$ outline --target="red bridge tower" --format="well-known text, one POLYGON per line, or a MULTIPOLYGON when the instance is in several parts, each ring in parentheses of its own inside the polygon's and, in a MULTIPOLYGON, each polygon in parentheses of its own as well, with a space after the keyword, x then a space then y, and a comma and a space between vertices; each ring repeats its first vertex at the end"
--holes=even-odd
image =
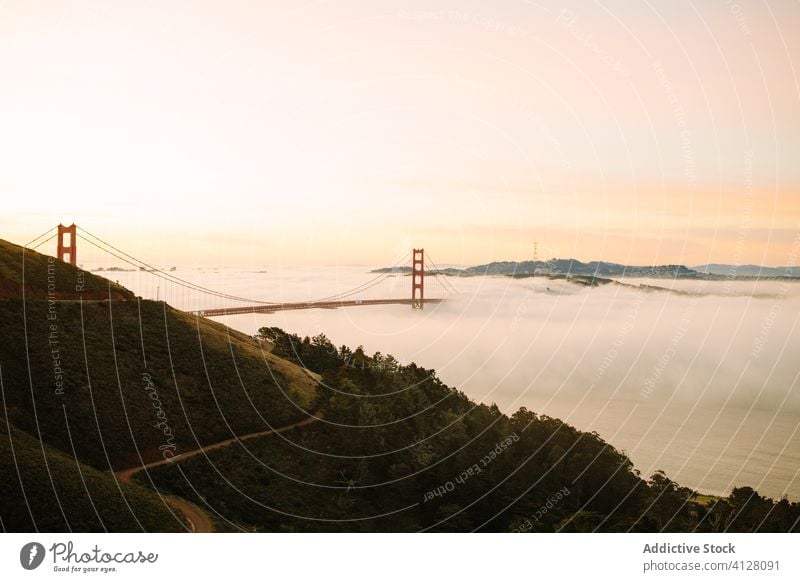
POLYGON ((57 259, 64 261, 64 256, 69 254, 69 263, 74 266, 76 265, 76 226, 74 223, 68 227, 61 224, 58 225, 57 254, 57 259), (65 245, 64 238, 65 233, 69 235, 69 244, 65 245))
POLYGON ((424 249, 413 249, 412 270, 412 309, 423 309, 424 305, 424 249))

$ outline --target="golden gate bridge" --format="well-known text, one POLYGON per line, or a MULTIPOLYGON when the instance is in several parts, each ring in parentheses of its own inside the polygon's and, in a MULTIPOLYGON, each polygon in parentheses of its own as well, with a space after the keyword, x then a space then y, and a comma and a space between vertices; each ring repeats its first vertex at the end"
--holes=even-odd
POLYGON ((327 296, 310 299, 273 301, 217 290, 196 280, 199 269, 194 270, 195 280, 190 280, 188 275, 178 276, 175 267, 167 268, 155 266, 138 258, 74 224, 67 226, 58 224, 25 245, 27 249, 36 250, 56 239, 54 256, 79 268, 111 279, 112 277, 142 298, 166 302, 172 306, 202 317, 214 317, 243 314, 267 314, 282 311, 385 305, 408 305, 414 310, 422 310, 425 305, 438 304, 457 291, 424 249, 412 249, 390 267, 381 270, 372 278, 359 285, 339 291, 327 296), (81 241, 81 253, 77 253, 78 241, 81 241), (410 286, 405 278, 410 276, 410 286))

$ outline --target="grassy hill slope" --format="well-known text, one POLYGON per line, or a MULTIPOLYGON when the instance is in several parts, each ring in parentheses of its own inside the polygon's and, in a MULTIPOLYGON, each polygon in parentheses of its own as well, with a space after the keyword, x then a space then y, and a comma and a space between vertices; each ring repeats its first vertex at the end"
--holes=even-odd
POLYGON ((32 437, 0 420, 0 492, 0 531, 82 532, 105 531, 128 532, 151 531, 175 532, 185 530, 180 515, 173 512, 154 491, 134 484, 118 485, 112 475, 77 462, 71 457, 42 444, 32 437))
MULTIPOLYGON (((257 340, 223 326, 173 309, 162 302, 132 300, 104 301, 79 298, 54 301, 29 299, 0 299, 0 333, 5 339, 0 345, 0 362, 5 389, 6 406, 11 422, 26 432, 96 468, 116 470, 234 436, 285 424, 304 418, 317 383, 299 367, 263 350, 257 340)), ((1 251, 3 266, 22 263, 20 246, 4 245, 1 251)), ((61 278, 70 281, 78 276, 77 269, 57 261, 61 278)), ((47 258, 26 251, 25 264, 43 265, 47 258)), ((28 281, 33 296, 45 290, 28 281)), ((119 296, 133 297, 123 289, 119 296)))

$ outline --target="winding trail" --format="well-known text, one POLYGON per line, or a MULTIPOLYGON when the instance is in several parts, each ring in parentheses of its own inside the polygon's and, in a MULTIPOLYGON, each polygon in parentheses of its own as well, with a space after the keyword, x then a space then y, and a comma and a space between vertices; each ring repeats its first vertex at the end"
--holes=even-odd
MULTIPOLYGON (((116 477, 120 483, 129 484, 134 476, 143 470, 176 463, 205 453, 249 440, 284 432, 303 427, 319 421, 323 416, 322 412, 318 412, 313 415, 295 423, 272 429, 252 433, 227 439, 184 452, 171 458, 156 461, 115 472, 116 477)), ((214 531, 212 521, 206 512, 182 498, 172 495, 166 495, 162 494, 162 498, 175 509, 182 513, 192 533, 206 533, 214 531)))
POLYGON ((214 530, 212 521, 209 516, 205 511, 183 499, 177 496, 160 494, 165 502, 183 515, 190 533, 210 533, 214 530))

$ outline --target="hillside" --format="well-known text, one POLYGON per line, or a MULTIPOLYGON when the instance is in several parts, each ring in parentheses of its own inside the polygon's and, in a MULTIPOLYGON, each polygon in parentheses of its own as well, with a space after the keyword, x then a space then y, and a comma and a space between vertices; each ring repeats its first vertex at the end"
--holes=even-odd
POLYGON ((614 449, 596 433, 584 433, 558 420, 523 409, 508 417, 494 406, 478 405, 440 381, 435 372, 379 354, 368 356, 360 349, 336 348, 323 335, 304 339, 275 328, 261 328, 262 336, 274 342, 274 353, 304 364, 324 377, 317 404, 326 418, 283 439, 266 439, 249 442, 247 448, 229 448, 150 471, 149 476, 160 487, 199 503, 203 498, 226 516, 228 530, 291 531, 483 531, 491 532, 672 531, 790 531, 798 527, 800 504, 766 499, 747 487, 735 489, 729 498, 707 503, 660 472, 643 480, 625 454, 614 449))
POLYGON ((80 532, 103 531, 131 532, 144 531, 178 532, 185 530, 181 517, 164 505, 158 494, 143 486, 118 484, 110 474, 77 462, 73 458, 42 443, 0 419, 0 490, 4 493, 0 498, 0 531, 80 532))
POLYGON ((590 276, 611 277, 643 277, 666 278, 693 278, 699 275, 695 272, 682 265, 638 266, 630 266, 600 261, 593 261, 586 263, 573 259, 553 259, 546 261, 505 261, 476 266, 465 269, 465 273, 469 275, 531 275, 537 272, 590 276))
POLYGON ((748 277, 771 278, 796 277, 800 274, 798 267, 765 267, 751 264, 743 265, 715 264, 706 264, 690 267, 694 270, 701 273, 730 277, 748 277))
MULTIPOLYGON (((23 263, 22 248, 4 242, 0 248, 0 263, 4 289, 20 291, 23 273, 25 277, 25 301, 12 292, 0 297, 0 370, 3 386, 4 417, 29 438, 40 438, 47 451, 60 452, 108 476, 115 471, 235 436, 307 418, 317 382, 301 368, 269 353, 254 339, 216 323, 175 310, 162 302, 136 300, 131 292, 71 266, 26 250, 23 263), (56 299, 48 301, 48 265, 53 265, 56 299), (74 283, 83 280, 87 294, 74 292, 74 283), (111 288, 111 301, 92 298, 102 296, 106 298, 111 288)), ((39 450, 41 461, 51 453, 39 450)))
POLYGON ((189 448, 302 418, 314 388, 313 381, 298 368, 262 351, 251 338, 154 302, 60 301, 55 308, 56 320, 47 319, 53 312, 45 301, 28 301, 24 310, 21 300, 0 301, 0 331, 6 337, 18 337, 19 341, 1 343, 0 352, 9 418, 16 426, 32 434, 39 427, 44 441, 66 451, 67 436, 64 412, 72 424, 81 428, 73 436, 77 458, 96 467, 117 469, 160 456, 166 449, 175 454, 189 448))

